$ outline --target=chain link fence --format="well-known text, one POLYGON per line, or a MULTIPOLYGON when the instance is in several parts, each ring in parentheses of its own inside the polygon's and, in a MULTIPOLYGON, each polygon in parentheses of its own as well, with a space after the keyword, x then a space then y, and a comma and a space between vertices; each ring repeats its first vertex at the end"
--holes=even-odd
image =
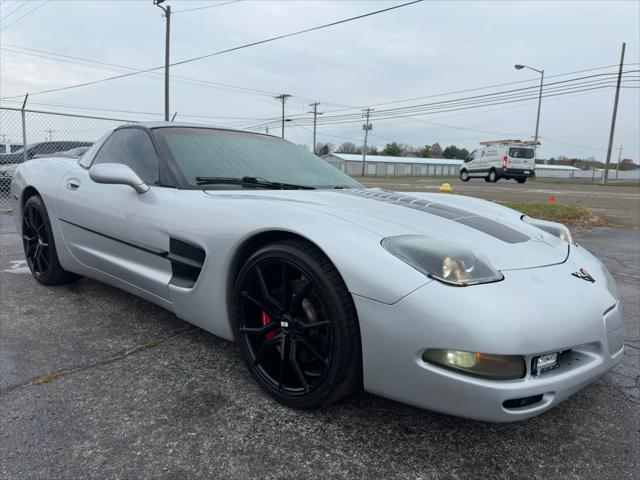
POLYGON ((11 209, 10 186, 16 167, 25 161, 40 157, 56 155, 76 159, 89 147, 103 135, 118 126, 132 122, 128 120, 37 111, 1 107, 0 112, 0 210, 11 209))

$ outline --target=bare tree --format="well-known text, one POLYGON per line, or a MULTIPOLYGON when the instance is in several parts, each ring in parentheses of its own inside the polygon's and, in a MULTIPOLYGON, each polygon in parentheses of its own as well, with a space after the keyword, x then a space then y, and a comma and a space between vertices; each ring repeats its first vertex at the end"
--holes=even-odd
POLYGON ((431 147, 431 156, 434 157, 442 157, 443 153, 443 150, 439 143, 435 142, 431 147))
POLYGON ((357 153, 358 149, 354 143, 350 142, 345 142, 340 145, 336 151, 338 153, 351 153, 353 154, 357 153))

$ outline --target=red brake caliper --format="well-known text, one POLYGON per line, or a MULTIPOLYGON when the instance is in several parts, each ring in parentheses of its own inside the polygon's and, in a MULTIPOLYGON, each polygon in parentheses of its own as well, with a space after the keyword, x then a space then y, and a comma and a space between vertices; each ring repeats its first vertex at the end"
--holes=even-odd
MULTIPOLYGON (((272 321, 270 316, 264 311, 262 311, 262 325, 264 326, 268 325, 272 321)), ((271 339, 277 333, 274 331, 270 331, 265 334, 265 338, 267 339, 271 339)))

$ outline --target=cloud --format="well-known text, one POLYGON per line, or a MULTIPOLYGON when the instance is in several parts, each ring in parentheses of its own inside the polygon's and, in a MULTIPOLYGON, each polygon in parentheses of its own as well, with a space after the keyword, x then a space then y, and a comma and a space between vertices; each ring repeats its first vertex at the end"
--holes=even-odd
MULTIPOLYGON (((330 110, 340 105, 358 106, 534 78, 532 72, 513 70, 513 63, 526 63, 543 69, 549 75, 618 63, 620 44, 627 40, 627 64, 639 63, 640 5, 636 2, 568 2, 426 2, 358 21, 176 67, 172 73, 274 92, 292 93, 302 98, 291 98, 287 105, 288 114, 302 114, 309 99, 327 102, 320 108, 330 110)), ((146 2, 89 2, 52 2, 1 34, 0 42, 143 68, 163 65, 164 22, 159 9, 146 2)), ((172 60, 180 60, 397 4, 390 1, 354 2, 312 1, 245 1, 214 8, 173 15, 172 26, 172 60)), ((372 140, 379 143, 395 140, 416 145, 438 141, 473 148, 479 141, 496 137, 461 128, 534 135, 536 102, 425 116, 420 121, 401 119, 375 121, 372 140), (461 129, 426 123, 422 120, 457 126, 461 129)), ((542 154, 548 156, 605 156, 614 90, 602 90, 579 95, 544 99, 541 118, 542 154), (555 144, 551 139, 576 146, 555 144)), ((140 76, 37 97, 39 101, 153 112, 163 111, 162 80, 140 76)), ((206 86, 173 82, 171 110, 186 114, 262 118, 279 116, 279 104, 269 96, 249 95, 206 86)), ((49 88, 109 76, 111 72, 1 52, 2 95, 49 88)), ((640 161, 639 90, 627 89, 622 92, 615 144, 625 144, 625 153, 640 161)), ((363 136, 360 123, 343 126, 320 126, 320 139, 340 143, 333 135, 358 140, 363 136)), ((293 141, 311 144, 311 134, 301 127, 287 125, 293 141)), ((175 11, 203 4, 195 1, 172 2, 175 11)))

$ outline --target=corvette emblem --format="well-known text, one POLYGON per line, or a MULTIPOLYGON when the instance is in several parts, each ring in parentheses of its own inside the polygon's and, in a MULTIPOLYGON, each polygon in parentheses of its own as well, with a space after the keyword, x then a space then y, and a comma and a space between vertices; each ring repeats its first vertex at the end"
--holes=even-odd
POLYGON ((585 268, 581 268, 578 272, 573 272, 572 275, 576 277, 592 283, 595 283, 595 279, 591 276, 585 268))

